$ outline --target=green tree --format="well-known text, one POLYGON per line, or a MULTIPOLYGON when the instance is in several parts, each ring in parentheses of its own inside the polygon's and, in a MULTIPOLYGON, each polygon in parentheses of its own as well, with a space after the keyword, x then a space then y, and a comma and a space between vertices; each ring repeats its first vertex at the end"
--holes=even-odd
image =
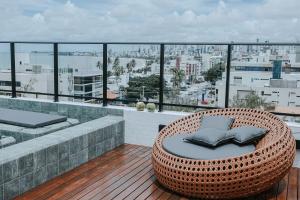
POLYGON ((112 61, 110 57, 108 57, 107 63, 110 64, 112 63, 112 61))
POLYGON ((135 67, 136 66, 136 62, 135 59, 133 59, 128 63, 127 63, 126 67, 128 72, 131 73, 135 67))
POLYGON ((178 68, 175 68, 171 69, 171 70, 173 74, 172 83, 173 81, 173 86, 177 88, 179 88, 184 79, 185 75, 184 71, 182 70, 176 69, 178 68))
POLYGON ((257 109, 264 107, 266 104, 265 99, 264 99, 259 96, 253 91, 250 94, 246 95, 244 99, 240 99, 238 95, 233 96, 232 101, 232 107, 246 108, 257 109))
POLYGON ((120 81, 120 76, 124 73, 124 69, 121 65, 120 67, 120 62, 119 57, 116 57, 113 64, 112 68, 114 72, 115 79, 118 86, 119 79, 120 81))
POLYGON ((222 77, 222 72, 226 71, 225 70, 225 65, 222 63, 221 63, 214 65, 214 66, 207 70, 208 71, 204 73, 204 79, 205 81, 209 81, 211 84, 215 84, 215 83, 218 79, 222 77))
POLYGON ((144 89, 144 97, 148 99, 149 98, 156 98, 159 92, 159 87, 160 79, 159 75, 156 75, 154 74, 147 77, 134 77, 129 80, 127 89, 125 87, 126 95, 127 99, 135 99, 133 100, 139 99, 142 97, 143 91, 144 89))
POLYGON ((180 89, 180 86, 184 79, 185 75, 184 71, 177 68, 172 68, 171 71, 173 74, 172 80, 171 81, 173 82, 173 86, 175 89, 175 93, 178 94, 180 89))
POLYGON ((114 74, 110 71, 107 71, 107 77, 109 77, 113 75, 114 74))
POLYGON ((103 66, 99 60, 96 65, 96 66, 98 69, 102 69, 103 66))
POLYGON ((113 68, 118 67, 120 65, 120 61, 119 57, 116 57, 113 64, 113 68))

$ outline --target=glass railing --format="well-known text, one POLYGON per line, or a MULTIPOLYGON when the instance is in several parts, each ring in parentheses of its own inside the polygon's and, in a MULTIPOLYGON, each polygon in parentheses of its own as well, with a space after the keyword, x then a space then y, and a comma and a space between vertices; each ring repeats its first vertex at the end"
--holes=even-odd
POLYGON ((54 99, 56 101, 71 101, 93 103, 105 105, 133 106, 139 101, 155 103, 159 111, 166 110, 185 111, 192 112, 203 109, 235 107, 243 107, 263 109, 283 116, 286 121, 299 121, 300 111, 300 43, 144 43, 58 42, 0 42, 0 95, 8 95, 14 97, 26 97, 54 99))

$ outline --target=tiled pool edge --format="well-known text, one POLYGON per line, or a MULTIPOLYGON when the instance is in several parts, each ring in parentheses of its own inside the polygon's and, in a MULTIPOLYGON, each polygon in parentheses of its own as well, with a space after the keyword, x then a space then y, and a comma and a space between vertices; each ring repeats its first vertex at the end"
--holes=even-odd
POLYGON ((79 125, 68 128, 34 139, 0 150, 0 199, 11 199, 16 196, 23 193, 40 184, 72 169, 124 143, 124 121, 122 116, 113 116, 109 115, 104 117, 86 122, 79 125))
POLYGON ((73 118, 77 119, 82 123, 102 117, 108 115, 123 116, 123 110, 112 108, 102 107, 101 105, 97 104, 78 103, 72 102, 55 102, 46 100, 34 99, 20 98, 0 97, 0 107, 12 109, 24 110, 29 111, 46 113, 55 114, 66 116, 69 118, 73 118))

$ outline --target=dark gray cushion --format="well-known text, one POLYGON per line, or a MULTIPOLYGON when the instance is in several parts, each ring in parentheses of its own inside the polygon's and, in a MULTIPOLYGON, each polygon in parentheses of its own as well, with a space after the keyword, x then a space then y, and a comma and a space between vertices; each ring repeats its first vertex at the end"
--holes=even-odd
POLYGON ((40 113, 27 111, 17 110, 8 109, 0 108, 0 123, 4 123, 19 126, 30 128, 36 128, 45 126, 57 123, 66 121, 68 117, 56 115, 40 113))
POLYGON ((186 137, 185 136, 185 140, 195 144, 211 147, 216 147, 227 142, 232 139, 232 136, 227 134, 227 131, 225 130, 213 128, 200 128, 197 132, 186 137))
POLYGON ((169 136, 171 137, 166 137, 163 141, 163 148, 168 152, 176 156, 185 158, 201 160, 205 160, 220 159, 239 156, 245 154, 250 153, 255 151, 255 146, 253 145, 247 145, 241 146, 231 143, 226 144, 222 145, 217 148, 211 148, 190 143, 184 141, 184 138, 188 135, 184 134, 178 134, 180 135, 169 136))
POLYGON ((252 126, 242 126, 240 127, 234 128, 228 131, 228 135, 230 135, 233 137, 233 141, 239 144, 246 144, 253 143, 260 139, 266 134, 267 130, 265 129, 252 126))
POLYGON ((201 122, 201 128, 215 128, 225 130, 229 130, 231 126, 234 121, 234 118, 222 116, 203 116, 201 122))

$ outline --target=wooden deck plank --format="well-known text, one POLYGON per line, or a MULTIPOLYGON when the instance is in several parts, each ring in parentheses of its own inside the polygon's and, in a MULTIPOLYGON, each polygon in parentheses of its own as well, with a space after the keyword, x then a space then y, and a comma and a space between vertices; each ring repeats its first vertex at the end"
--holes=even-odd
POLYGON ((288 190, 287 189, 288 182, 289 180, 289 176, 288 174, 284 177, 283 181, 280 182, 279 185, 277 193, 277 200, 286 200, 288 190))
POLYGON ((115 166, 116 167, 124 165, 124 161, 127 162, 129 158, 129 161, 131 156, 133 158, 143 149, 139 148, 135 148, 131 150, 133 151, 128 151, 128 152, 121 155, 117 155, 116 157, 112 157, 108 156, 107 160, 103 161, 102 161, 95 167, 86 171, 68 181, 60 185, 61 186, 50 192, 44 193, 41 197, 37 198, 40 200, 49 199, 55 199, 55 200, 61 197, 61 195, 68 194, 75 188, 85 183, 90 181, 89 177, 90 178, 94 176, 91 176, 97 174, 99 168, 102 169, 111 168, 111 166, 115 166))
POLYGON ((157 188, 157 190, 156 190, 150 195, 145 199, 147 200, 155 200, 159 198, 162 194, 164 191, 162 188, 157 188))
POLYGON ((99 190, 99 186, 103 185, 105 182, 118 179, 120 175, 119 173, 123 173, 124 174, 128 173, 131 169, 142 164, 142 163, 146 161, 142 158, 149 156, 150 156, 149 152, 144 152, 142 151, 132 156, 132 155, 127 159, 127 163, 116 163, 110 162, 104 167, 99 168, 88 174, 84 177, 85 181, 76 187, 73 187, 72 190, 67 193, 62 193, 63 196, 58 196, 56 195, 53 199, 57 198, 64 199, 68 199, 72 197, 72 199, 81 199, 83 196, 96 189, 99 190))
MULTIPOLYGON (((156 183, 152 182, 152 184, 144 191, 135 199, 138 200, 142 200, 146 199, 154 192, 159 188, 154 184, 156 183)), ((127 198, 126 198, 126 199, 130 200, 127 198)))
POLYGON ((121 200, 126 199, 130 200, 131 199, 135 199, 142 193, 153 183, 153 179, 155 179, 153 171, 151 170, 150 172, 144 175, 144 176, 129 187, 113 198, 116 200, 121 200), (145 180, 146 179, 148 180, 145 180))
POLYGON ((297 199, 300 199, 300 172, 298 168, 298 179, 297 184, 298 182, 297 191, 297 199))
MULTIPOLYGON (((149 171, 153 169, 152 168, 150 161, 148 162, 147 162, 143 165, 140 166, 127 175, 126 175, 120 179, 120 180, 110 185, 102 191, 100 192, 96 191, 98 192, 91 198, 87 198, 96 200, 100 199, 110 199, 111 196, 112 198, 121 192, 143 176, 145 174, 149 173, 149 171)), ((85 199, 87 199, 86 198, 82 198, 85 199)))
POLYGON ((72 178, 76 177, 83 173, 87 172, 87 171, 92 169, 100 163, 105 163, 110 159, 119 159, 122 154, 126 154, 128 152, 138 149, 138 146, 123 145, 123 146, 117 148, 113 151, 111 151, 96 159, 84 164, 78 168, 75 169, 62 175, 37 187, 32 190, 28 191, 25 195, 18 197, 18 199, 27 200, 33 200, 41 198, 41 195, 43 195, 48 192, 50 192, 56 189, 57 188, 61 187, 61 185, 68 181, 72 180, 72 178))
MULTIPOLYGON (((172 192, 160 185, 155 178, 151 163, 151 148, 134 145, 123 145, 115 149, 68 172, 35 188, 16 198, 26 200, 59 200, 80 199, 84 200, 99 199, 107 200, 110 199, 119 200, 124 199, 129 200, 133 199, 142 200, 153 200, 157 199, 161 200, 188 200, 188 199, 172 192)), ((268 191, 259 195, 246 199, 281 200, 295 200, 299 198, 300 184, 300 169, 296 168, 292 168, 289 174, 283 180, 268 191)))
POLYGON ((266 194, 266 200, 276 200, 277 198, 277 194, 279 186, 279 183, 278 183, 272 187, 266 194))
POLYGON ((288 189, 287 196, 287 200, 296 200, 297 198, 297 188, 298 174, 298 170, 294 168, 292 168, 289 174, 289 179, 288 186, 287 191, 288 189))

